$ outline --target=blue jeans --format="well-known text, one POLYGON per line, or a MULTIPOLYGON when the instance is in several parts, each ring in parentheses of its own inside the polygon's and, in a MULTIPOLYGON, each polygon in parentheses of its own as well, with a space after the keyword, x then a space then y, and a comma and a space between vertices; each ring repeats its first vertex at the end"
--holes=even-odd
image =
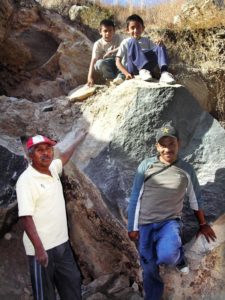
POLYGON ((55 287, 56 287, 60 296, 60 299, 65 300, 81 300, 81 280, 80 273, 78 269, 75 261, 73 255, 69 242, 67 242, 62 244, 47 251, 49 260, 47 268, 43 267, 39 264, 34 256, 28 256, 29 260, 31 279, 33 292, 33 296, 35 300, 56 300, 55 287))
POLYGON ((168 63, 168 55, 165 46, 158 46, 160 45, 155 46, 152 50, 142 50, 140 46, 135 38, 131 38, 129 42, 128 47, 127 64, 127 68, 128 72, 132 74, 137 75, 141 69, 146 69, 150 71, 153 71, 156 66, 158 65, 161 70, 162 68, 167 71, 168 63))
POLYGON ((110 58, 101 59, 97 60, 96 64, 95 65, 95 70, 99 72, 103 77, 105 79, 113 79, 117 76, 118 70, 115 63, 115 57, 108 57, 110 58))
POLYGON ((182 244, 180 234, 180 220, 169 220, 163 222, 141 225, 139 229, 140 236, 139 241, 139 251, 141 263, 143 270, 143 280, 145 296, 144 300, 160 300, 163 293, 164 285, 160 276, 159 271, 159 264, 176 265, 182 258, 183 252, 182 248, 182 244))

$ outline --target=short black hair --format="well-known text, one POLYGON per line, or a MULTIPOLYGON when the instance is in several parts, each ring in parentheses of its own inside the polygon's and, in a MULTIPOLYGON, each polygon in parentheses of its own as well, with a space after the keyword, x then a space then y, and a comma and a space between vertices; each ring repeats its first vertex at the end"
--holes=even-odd
POLYGON ((115 25, 113 21, 110 19, 103 19, 100 23, 100 28, 101 30, 102 26, 109 27, 113 27, 115 30, 115 25))
POLYGON ((128 29, 128 27, 130 22, 135 21, 139 23, 144 27, 144 22, 142 18, 138 15, 136 14, 134 14, 130 16, 126 19, 126 24, 128 29))

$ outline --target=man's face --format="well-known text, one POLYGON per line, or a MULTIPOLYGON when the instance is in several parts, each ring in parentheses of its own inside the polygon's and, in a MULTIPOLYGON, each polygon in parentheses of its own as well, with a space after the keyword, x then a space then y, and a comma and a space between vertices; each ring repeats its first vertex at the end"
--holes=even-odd
POLYGON ((180 144, 177 138, 176 137, 172 137, 167 136, 163 137, 162 137, 156 145, 157 151, 158 151, 160 156, 160 160, 165 163, 170 164, 174 162, 177 158, 180 145, 180 144))
POLYGON ((43 169, 48 169, 53 159, 54 153, 53 148, 51 145, 44 143, 42 143, 35 146, 34 147, 33 151, 30 155, 30 159, 31 157, 33 167, 38 170, 43 169))
POLYGON ((105 41, 108 42, 112 41, 113 36, 115 32, 115 30, 113 26, 106 26, 102 25, 100 30, 100 34, 105 41))
POLYGON ((130 35, 131 36, 138 39, 139 38, 140 38, 144 30, 144 26, 139 22, 135 21, 130 21, 128 27, 127 26, 127 31, 130 35))

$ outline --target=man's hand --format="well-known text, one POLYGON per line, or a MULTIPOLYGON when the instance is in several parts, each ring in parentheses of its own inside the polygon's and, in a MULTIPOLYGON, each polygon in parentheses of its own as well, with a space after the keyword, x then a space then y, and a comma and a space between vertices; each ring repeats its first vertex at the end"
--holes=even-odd
POLYGON ((139 238, 139 231, 130 231, 132 232, 128 232, 128 234, 129 238, 133 241, 137 241, 139 238))
POLYGON ((38 261, 42 266, 47 267, 48 263, 48 257, 47 253, 44 248, 41 240, 37 232, 35 224, 32 216, 23 216, 20 218, 23 225, 24 229, 32 243, 34 247, 35 251, 35 256, 38 261))
POLYGON ((210 225, 206 224, 202 225, 201 224, 198 232, 196 236, 197 237, 201 234, 203 234, 205 237, 208 243, 209 242, 210 244, 210 241, 215 241, 217 237, 216 236, 215 232, 213 230, 210 225))
POLYGON ((72 133, 72 135, 71 142, 69 146, 63 151, 59 153, 59 158, 61 159, 63 167, 66 163, 67 163, 73 154, 75 150, 84 139, 85 138, 87 134, 87 130, 85 129, 79 129, 72 133))
POLYGON ((76 130, 75 137, 76 141, 80 143, 82 141, 83 141, 87 134, 88 133, 86 129, 82 128, 80 129, 77 131, 76 130))
POLYGON ((87 84, 89 87, 93 86, 94 84, 94 79, 92 77, 88 77, 87 84))
POLYGON ((35 250, 35 256, 37 260, 43 267, 47 267, 48 265, 48 255, 44 248, 42 247, 44 246, 37 248, 35 250))
POLYGON ((127 81, 128 80, 133 78, 135 77, 131 74, 127 72, 125 75, 127 81))

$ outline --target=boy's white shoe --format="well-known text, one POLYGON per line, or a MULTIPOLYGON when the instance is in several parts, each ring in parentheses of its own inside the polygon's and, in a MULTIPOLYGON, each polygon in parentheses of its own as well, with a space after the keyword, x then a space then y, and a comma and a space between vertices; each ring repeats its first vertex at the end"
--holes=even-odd
POLYGON ((174 84, 176 82, 172 74, 166 71, 162 72, 159 82, 161 83, 174 84))
POLYGON ((189 274, 189 270, 190 272, 188 264, 185 258, 183 258, 181 262, 178 262, 180 263, 176 265, 176 270, 182 274, 185 275, 189 274))
POLYGON ((153 79, 151 74, 149 70, 143 69, 142 68, 139 72, 140 78, 144 81, 151 81, 153 79))
POLYGON ((118 76, 113 80, 113 83, 116 85, 120 85, 124 80, 122 77, 118 76))

